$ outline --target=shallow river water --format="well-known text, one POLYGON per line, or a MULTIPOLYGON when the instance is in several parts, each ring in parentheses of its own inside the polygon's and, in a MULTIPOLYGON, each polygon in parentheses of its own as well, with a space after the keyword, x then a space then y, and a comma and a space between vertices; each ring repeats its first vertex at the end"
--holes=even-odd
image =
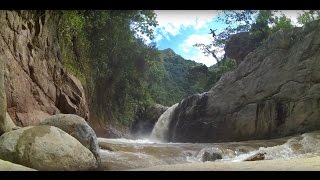
POLYGON ((162 165, 168 165, 186 163, 196 163, 208 161, 225 162, 239 162, 259 152, 265 153, 265 160, 286 159, 292 159, 302 157, 311 157, 318 156, 320 151, 320 131, 316 131, 299 135, 283 138, 268 140, 259 140, 238 142, 216 143, 166 143, 154 142, 147 139, 129 140, 131 139, 112 139, 98 138, 99 145, 101 149, 102 166, 103 170, 127 170, 139 168, 147 168, 162 165), (222 156, 215 160, 207 157, 207 155, 213 153, 219 154, 222 156))

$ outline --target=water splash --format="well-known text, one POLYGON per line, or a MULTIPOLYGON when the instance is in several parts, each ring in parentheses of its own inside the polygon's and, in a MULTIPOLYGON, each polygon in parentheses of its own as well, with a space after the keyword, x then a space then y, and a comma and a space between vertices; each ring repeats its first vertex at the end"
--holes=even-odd
POLYGON ((287 142, 281 145, 279 145, 271 147, 261 147, 257 150, 253 151, 231 158, 223 159, 226 161, 238 162, 243 160, 257 153, 261 152, 265 152, 265 160, 280 159, 290 159, 295 158, 302 157, 306 155, 312 156, 313 155, 318 155, 320 152, 320 131, 314 131, 316 132, 307 133, 301 134, 303 135, 293 137, 287 140, 287 142))
POLYGON ((134 139, 117 138, 113 139, 109 138, 108 139, 104 138, 98 138, 98 141, 103 142, 109 143, 126 144, 153 144, 157 142, 154 142, 148 139, 138 139, 132 140, 134 139))
POLYGON ((177 103, 166 110, 159 118, 157 122, 154 127, 150 136, 150 139, 156 142, 167 142, 168 137, 169 125, 172 119, 172 116, 175 109, 178 105, 178 103, 177 103))

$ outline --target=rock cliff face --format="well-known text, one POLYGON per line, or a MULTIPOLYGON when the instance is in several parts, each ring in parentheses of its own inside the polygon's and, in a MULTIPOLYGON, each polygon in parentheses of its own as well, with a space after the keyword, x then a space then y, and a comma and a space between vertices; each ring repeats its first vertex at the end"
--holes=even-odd
POLYGON ((83 88, 80 82, 74 77, 66 72, 63 68, 57 36, 57 27, 58 19, 51 15, 56 12, 48 11, 6 11, 2 10, 0 13, 0 59, 5 62, 5 87, 7 103, 7 110, 15 123, 21 126, 33 125, 38 124, 41 119, 59 113, 67 113, 76 114, 88 119, 88 109, 83 88))
POLYGON ((224 49, 225 51, 225 55, 230 58, 236 60, 237 65, 239 65, 249 53, 256 49, 259 43, 260 42, 248 33, 250 32, 242 32, 231 36, 227 42, 224 49))
POLYGON ((173 118, 170 124, 169 141, 178 142, 210 142, 237 141, 255 139, 265 139, 278 137, 320 129, 320 50, 320 21, 315 21, 303 27, 286 30, 280 30, 270 37, 260 46, 252 52, 248 54, 235 71, 225 74, 209 92, 199 95, 194 95, 185 99, 176 107, 173 118))

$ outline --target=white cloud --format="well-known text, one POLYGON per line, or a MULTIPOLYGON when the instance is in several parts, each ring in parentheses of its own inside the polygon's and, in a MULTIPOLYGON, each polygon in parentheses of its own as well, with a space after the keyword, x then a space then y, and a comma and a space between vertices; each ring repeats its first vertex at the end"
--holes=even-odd
MULTIPOLYGON (((212 43, 213 39, 213 37, 209 34, 192 34, 182 42, 183 43, 179 45, 179 47, 184 54, 183 55, 184 58, 187 59, 193 60, 197 62, 202 63, 208 66, 210 66, 216 63, 216 60, 211 56, 205 56, 202 51, 197 47, 192 46, 197 43, 209 44, 212 43)), ((224 53, 223 49, 220 49, 219 50, 217 54, 218 58, 222 58, 224 54, 224 53)), ((218 50, 217 48, 214 49, 216 49, 218 50)))
POLYGON ((167 38, 170 37, 167 35, 175 36, 179 34, 181 29, 187 27, 192 27, 196 30, 198 30, 202 28, 206 28, 208 27, 208 23, 217 15, 217 11, 215 10, 206 11, 202 10, 201 11, 189 10, 188 11, 184 10, 158 10, 154 12, 157 14, 157 20, 159 25, 156 29, 161 33, 167 38))
POLYGON ((196 55, 188 56, 188 55, 184 58, 188 59, 193 60, 199 63, 202 63, 209 67, 210 66, 216 63, 216 60, 211 56, 205 56, 200 50, 196 50, 198 51, 194 54, 196 55))
POLYGON ((208 34, 200 34, 202 35, 196 34, 192 34, 181 43, 183 44, 180 44, 180 47, 184 53, 188 53, 191 49, 197 48, 192 46, 195 44, 198 43, 206 44, 210 44, 213 40, 213 39, 212 35, 208 34))
POLYGON ((155 34, 155 38, 154 41, 156 42, 160 42, 163 38, 164 37, 160 34, 155 34))
POLYGON ((143 41, 144 39, 146 44, 150 44, 152 42, 149 37, 145 34, 140 33, 142 32, 137 32, 135 35, 135 37, 142 37, 143 41))

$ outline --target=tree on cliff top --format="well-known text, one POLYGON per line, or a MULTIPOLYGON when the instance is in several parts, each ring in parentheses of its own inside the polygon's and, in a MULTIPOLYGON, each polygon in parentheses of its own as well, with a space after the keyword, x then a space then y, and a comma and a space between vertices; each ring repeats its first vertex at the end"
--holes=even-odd
POLYGON ((199 47, 203 52, 206 56, 212 55, 216 60, 219 65, 221 60, 217 56, 219 49, 223 49, 226 42, 229 39, 230 35, 235 34, 241 32, 249 32, 255 38, 257 42, 261 42, 265 39, 272 33, 282 28, 288 28, 293 27, 290 19, 283 14, 280 18, 275 16, 276 11, 266 10, 246 10, 240 11, 229 10, 221 11, 220 10, 217 21, 222 22, 228 25, 223 31, 215 36, 213 41, 209 44, 198 43, 193 46, 199 47))

